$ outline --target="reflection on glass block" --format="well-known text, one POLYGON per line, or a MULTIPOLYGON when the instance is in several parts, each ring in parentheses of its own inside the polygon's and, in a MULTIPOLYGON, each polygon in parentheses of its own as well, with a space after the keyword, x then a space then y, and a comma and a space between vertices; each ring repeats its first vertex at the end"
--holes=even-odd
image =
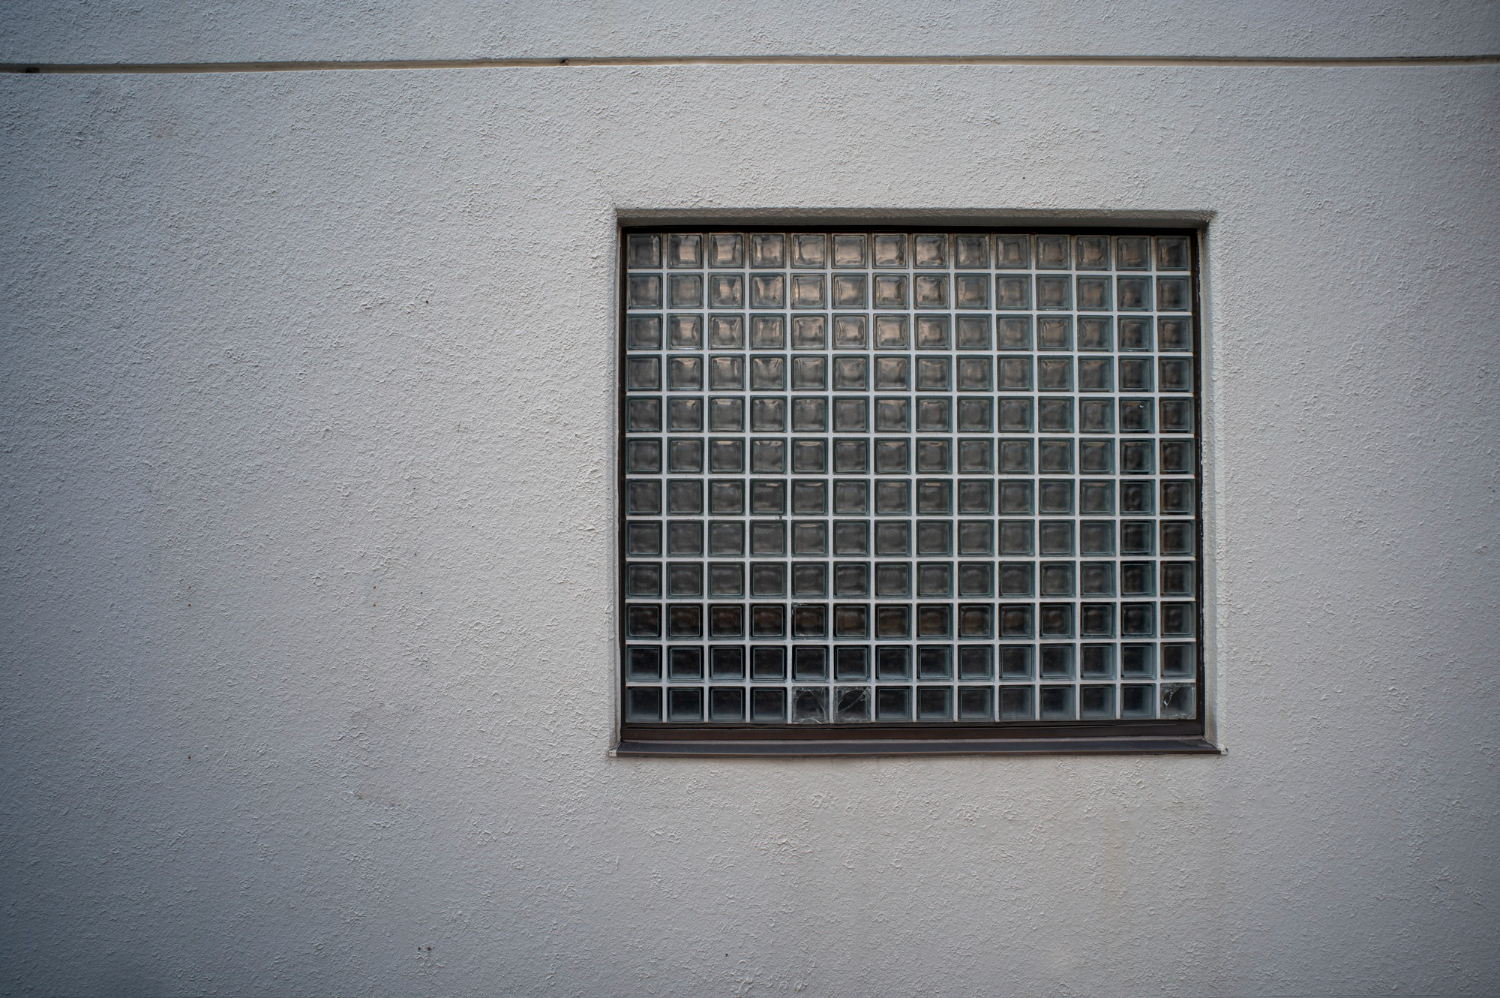
MULTIPOLYGON (((1031 474, 1033 467, 1033 442, 1025 439, 1002 439, 999 444, 999 467, 1002 474, 1031 474)), ((1002 498, 1007 485, 1020 483, 1002 483, 1002 498)))
POLYGON ((655 474, 661 472, 661 443, 658 439, 628 440, 626 447, 626 471, 633 474, 655 474))
MULTIPOLYGON (((743 306, 744 292, 744 279, 738 275, 712 275, 709 279, 709 306, 716 308, 737 308, 743 306)), ((743 319, 736 317, 716 317, 723 327, 726 334, 732 329, 738 332, 735 342, 721 342, 717 345, 724 347, 743 347, 743 319)))
POLYGON ((751 442, 751 472, 759 473, 783 474, 786 469, 786 441, 782 439, 771 439, 757 438, 751 442))
POLYGON ((802 681, 826 681, 828 674, 827 647, 801 645, 793 648, 793 666, 792 679, 802 681))
POLYGON ((750 502, 750 509, 752 513, 781 514, 786 513, 786 483, 782 481, 757 479, 751 481, 750 502))
POLYGON ((1110 266, 1109 236, 1079 236, 1076 241, 1076 265, 1078 270, 1108 270, 1110 266))
POLYGON ((832 266, 836 268, 863 268, 866 264, 866 237, 861 234, 834 234, 833 241, 832 266))
POLYGON ((951 431, 951 413, 950 400, 946 398, 918 398, 916 402, 917 411, 916 428, 919 432, 940 432, 945 433, 951 431))
POLYGON ((1159 689, 1159 717, 1165 720, 1182 720, 1196 718, 1196 689, 1193 685, 1179 684, 1163 684, 1159 689))
POLYGON ((834 552, 841 555, 864 555, 869 553, 869 521, 858 520, 854 521, 841 520, 835 523, 834 532, 834 552))
POLYGON ((1121 473, 1129 475, 1151 474, 1155 471, 1154 448, 1150 441, 1123 440, 1120 444, 1121 473))
POLYGON ((958 675, 961 680, 985 680, 993 678, 993 648, 988 645, 961 646, 958 650, 958 675))
POLYGON ((988 562, 962 562, 957 566, 958 594, 963 597, 986 597, 994 595, 992 564, 988 562))
MULTIPOLYGON (((948 473, 951 469, 951 442, 946 439, 919 439, 916 443, 916 468, 919 473, 948 473)), ((889 463, 888 470, 899 473, 905 473, 909 467, 906 460, 907 448, 907 441, 876 440, 877 462, 877 474, 881 471, 880 454, 882 450, 899 446, 900 461, 889 463)))
POLYGON ((1192 406, 1190 400, 1181 398, 1164 398, 1159 400, 1161 428, 1163 432, 1192 432, 1194 422, 1192 406))
POLYGON ((868 689, 864 687, 838 687, 835 692, 836 708, 836 720, 843 722, 856 722, 870 720, 871 703, 868 689))
POLYGON ((1078 390, 1082 392, 1113 392, 1113 365, 1110 358, 1103 358, 1080 358, 1078 362, 1078 390))
POLYGON ((837 308, 863 308, 866 304, 866 278, 862 275, 836 275, 832 281, 833 306, 837 308))
POLYGON ((1118 277, 1116 283, 1117 308, 1122 311, 1149 311, 1152 306, 1151 279, 1147 277, 1118 277))
POLYGON ((877 439, 874 443, 874 469, 877 474, 902 474, 909 473, 911 465, 910 452, 910 441, 906 439, 877 439))
POLYGON ((1149 245, 1149 237, 1139 236, 1123 236, 1116 239, 1116 268, 1122 270, 1146 270, 1151 268, 1151 259, 1149 245))
POLYGON ((632 432, 660 432, 662 423, 662 415, 661 400, 657 398, 631 398, 627 404, 627 431, 632 432))
POLYGON ((864 391, 868 386, 868 359, 862 356, 838 356, 833 359, 833 382, 832 386, 835 391, 864 391))
POLYGON ((1067 269, 1071 266, 1070 238, 1063 235, 1043 235, 1036 236, 1036 265, 1038 269, 1067 269))
POLYGON ((827 247, 826 238, 823 234, 799 233, 791 236, 791 266, 798 268, 821 268, 827 265, 827 247))
POLYGON ((1069 720, 1074 718, 1074 688, 1070 686, 1041 686, 1040 691, 1040 715, 1042 720, 1069 720))
POLYGON ((1160 445, 1160 469, 1163 474, 1187 474, 1193 471, 1194 454, 1191 442, 1184 440, 1161 440, 1160 445))
POLYGON ((1120 482, 1120 489, 1121 511, 1125 513, 1151 513, 1154 509, 1154 486, 1148 482, 1128 482, 1120 482))
POLYGON ((1024 269, 1030 266, 1030 237, 1022 234, 1000 234, 995 237, 995 262, 997 268, 1017 268, 1024 269))
MULTIPOLYGON (((794 604, 792 611, 792 637, 797 638, 825 638, 828 632, 827 606, 822 604, 794 604)), ((809 567, 823 567, 795 565, 793 569, 794 581, 794 594, 798 569, 809 567)))
POLYGON ((999 648, 1000 671, 1002 680, 1021 680, 1033 678, 1033 645, 1004 645, 999 648))
POLYGON ((1148 644, 1125 644, 1120 647, 1121 675, 1125 678, 1155 678, 1155 646, 1148 644))
POLYGON ((661 720, 661 690, 653 688, 632 688, 627 691, 627 720, 641 722, 654 722, 661 720))
POLYGON ((667 513, 672 514, 697 514, 703 511, 702 481, 673 479, 668 483, 667 500, 667 513))

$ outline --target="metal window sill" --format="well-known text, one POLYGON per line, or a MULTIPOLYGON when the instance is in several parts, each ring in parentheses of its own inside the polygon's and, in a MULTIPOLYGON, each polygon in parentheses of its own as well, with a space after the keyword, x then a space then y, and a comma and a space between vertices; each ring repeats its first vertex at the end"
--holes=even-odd
POLYGON ((1225 754, 1224 750, 1199 736, 1121 736, 1100 738, 1040 737, 869 739, 823 739, 733 740, 693 741, 666 738, 632 737, 620 740, 614 754, 629 757, 833 757, 943 755, 966 755, 1225 754))

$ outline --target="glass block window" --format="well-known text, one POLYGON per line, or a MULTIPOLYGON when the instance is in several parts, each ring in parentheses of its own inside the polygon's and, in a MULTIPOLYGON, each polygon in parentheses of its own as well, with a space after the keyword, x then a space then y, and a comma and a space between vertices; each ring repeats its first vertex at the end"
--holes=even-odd
POLYGON ((623 231, 621 424, 621 684, 624 727, 831 737, 971 736, 1201 732, 1199 445, 1195 235, 1182 232, 871 231, 694 231, 623 231))

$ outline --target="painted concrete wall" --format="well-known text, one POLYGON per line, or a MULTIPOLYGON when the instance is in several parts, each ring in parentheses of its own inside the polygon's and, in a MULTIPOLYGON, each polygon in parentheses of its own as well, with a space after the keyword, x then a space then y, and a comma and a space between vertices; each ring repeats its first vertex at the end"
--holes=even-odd
MULTIPOLYGON (((0 801, 0 992, 11 994, 1099 995, 1478 994, 1500 991, 1493 932, 1500 903, 1500 588, 1497 66, 775 66, 771 65, 0 77, 0 801), (1212 708, 1225 756, 662 761, 610 758, 613 716, 613 241, 618 211, 825 208, 1187 212, 1207 217, 1212 708)), ((679 4, 657 7, 396 5, 373 11, 290 4, 190 10, 159 3, 20 4, 0 14, 0 58, 36 62, 469 57, 477 54, 900 53, 1472 54, 1498 50, 1495 4, 1140 4, 1093 9, 805 4, 679 4)))

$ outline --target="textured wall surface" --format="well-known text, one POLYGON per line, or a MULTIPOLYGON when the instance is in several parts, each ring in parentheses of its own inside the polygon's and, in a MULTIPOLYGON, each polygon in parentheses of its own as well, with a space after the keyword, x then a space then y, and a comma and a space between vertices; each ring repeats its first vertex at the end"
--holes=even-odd
MULTIPOLYGON (((0 801, 0 992, 10 994, 1215 995, 1496 993, 1500 823, 1500 346, 1495 307, 1500 69, 1491 65, 1370 68, 775 66, 507 69, 0 78, 0 801), (1197 212, 1207 218, 1209 542, 1219 756, 722 761, 614 759, 614 236, 617 211, 786 207, 1197 212)), ((210 43, 186 14, 159 36, 136 28, 170 9, 80 2, 6 12, 5 49, 21 60, 469 54, 511 38, 498 27, 448 45, 456 19, 400 7, 363 35, 360 14, 260 35, 238 7, 210 43)), ((1298 24, 1238 3, 1150 48, 1483 51, 1492 5, 1443 5, 1443 17, 1368 4, 1315 5, 1298 24)), ((521 20, 518 48, 702 50, 698 36, 591 7, 521 20)), ((873 4, 833 25, 811 3, 808 23, 780 14, 758 35, 735 4, 720 37, 767 50, 880 48, 873 4)), ((936 19, 900 48, 1011 47, 920 4, 890 17, 936 19)), ((1066 46, 1147 48, 1138 25, 1066 46)), ((1017 29, 1026 45, 1051 47, 1040 13, 1017 29)))

